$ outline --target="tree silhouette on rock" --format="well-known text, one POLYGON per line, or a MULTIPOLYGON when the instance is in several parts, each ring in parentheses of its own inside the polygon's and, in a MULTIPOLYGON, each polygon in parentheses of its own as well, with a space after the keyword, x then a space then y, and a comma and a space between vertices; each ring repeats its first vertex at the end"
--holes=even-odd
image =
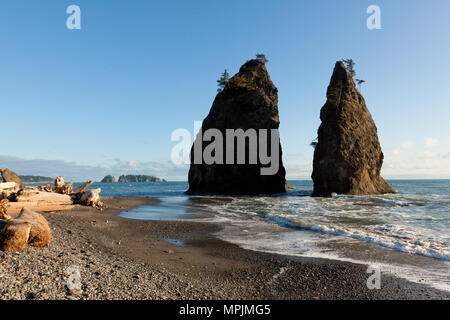
POLYGON ((221 75, 220 79, 218 81, 217 79, 218 87, 219 87, 217 91, 220 92, 222 92, 228 82, 230 78, 230 76, 226 68, 225 70, 221 75))
POLYGON ((361 85, 366 82, 365 80, 357 79, 355 78, 356 74, 355 68, 354 68, 356 63, 355 63, 353 59, 342 59, 342 61, 345 65, 347 70, 351 76, 357 84, 359 88, 359 91, 361 91, 361 85))
POLYGON ((355 78, 356 74, 354 67, 356 63, 355 63, 353 59, 344 59, 341 61, 343 61, 348 71, 353 78, 354 76, 355 78))

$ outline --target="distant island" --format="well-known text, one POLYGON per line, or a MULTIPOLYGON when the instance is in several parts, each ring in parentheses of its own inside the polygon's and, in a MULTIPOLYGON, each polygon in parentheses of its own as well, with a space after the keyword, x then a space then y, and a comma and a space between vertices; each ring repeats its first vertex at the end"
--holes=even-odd
POLYGON ((109 175, 105 177, 101 180, 101 183, 116 183, 117 181, 114 176, 110 175, 109 175))
POLYGON ((20 179, 25 183, 53 183, 55 179, 55 178, 40 176, 19 176, 20 179))
MULTIPOLYGON (((168 182, 164 179, 162 179, 154 176, 144 175, 122 175, 121 177, 120 175, 118 182, 121 183, 136 183, 155 182, 168 182)), ((105 183, 116 183, 117 181, 115 177, 111 175, 108 175, 100 182, 105 183)))

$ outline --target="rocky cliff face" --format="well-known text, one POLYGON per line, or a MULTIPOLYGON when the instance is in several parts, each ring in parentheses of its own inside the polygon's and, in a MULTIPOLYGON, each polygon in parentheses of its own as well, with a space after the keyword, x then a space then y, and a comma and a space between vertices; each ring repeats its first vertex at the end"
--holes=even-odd
POLYGON ((342 62, 337 62, 327 92, 327 101, 321 110, 320 118, 322 122, 318 131, 318 143, 315 148, 312 178, 314 182, 314 189, 313 196, 329 196, 333 193, 359 195, 394 193, 395 192, 380 175, 384 157, 379 143, 376 126, 361 94, 356 88, 354 81, 342 62))
POLYGON ((115 177, 111 175, 107 175, 109 176, 104 177, 101 182, 102 183, 115 183, 117 182, 115 177))
MULTIPOLYGON (((203 134, 209 129, 218 129, 222 134, 226 145, 226 129, 241 129, 245 131, 249 129, 268 129, 270 138, 270 129, 278 129, 279 125, 278 104, 278 91, 271 80, 264 63, 257 60, 250 60, 242 66, 238 74, 231 78, 222 92, 217 95, 209 114, 202 123, 202 130, 203 134)), ((246 143, 246 164, 230 164, 224 160, 222 164, 194 164, 194 144, 191 154, 191 165, 189 173, 189 187, 188 194, 255 194, 264 193, 269 194, 282 192, 286 190, 285 170, 283 166, 281 145, 278 152, 279 168, 275 175, 262 175, 260 170, 263 166, 258 158, 257 164, 249 164, 249 147, 246 143)), ((205 150, 209 143, 202 142, 201 150, 205 150)), ((237 145, 235 140, 234 148, 236 160, 237 145)), ((267 149, 271 150, 270 139, 267 149)), ((223 152, 225 159, 226 149, 225 146, 223 152)), ((258 144, 261 139, 258 133, 258 144)), ((279 139, 276 140, 279 146, 279 139)))

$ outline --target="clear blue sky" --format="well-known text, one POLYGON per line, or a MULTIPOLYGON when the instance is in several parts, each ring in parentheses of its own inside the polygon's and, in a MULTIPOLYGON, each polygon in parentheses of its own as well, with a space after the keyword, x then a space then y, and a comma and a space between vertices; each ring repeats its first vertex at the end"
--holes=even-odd
POLYGON ((193 120, 204 120, 216 95, 216 80, 226 67, 233 75, 245 61, 262 51, 269 59, 268 70, 279 91, 280 131, 289 178, 310 178, 313 149, 308 145, 316 136, 320 109, 325 101, 326 89, 336 60, 351 58, 355 59, 358 77, 367 80, 361 91, 376 122, 386 159, 383 171, 388 178, 450 178, 450 0, 418 1, 398 0, 394 1, 360 0, 329 1, 245 0, 116 1, 96 0, 0 0, 0 101, 2 138, 0 156, 0 167, 8 167, 24 174, 58 174, 84 178, 89 175, 118 174, 129 172, 160 175, 171 179, 186 180, 186 168, 173 168, 170 163, 170 152, 175 143, 170 141, 171 132, 179 127, 193 130, 193 120), (372 4, 380 5, 382 30, 366 29, 367 7, 372 4), (73 3, 81 7, 81 30, 68 30, 66 8, 73 3))

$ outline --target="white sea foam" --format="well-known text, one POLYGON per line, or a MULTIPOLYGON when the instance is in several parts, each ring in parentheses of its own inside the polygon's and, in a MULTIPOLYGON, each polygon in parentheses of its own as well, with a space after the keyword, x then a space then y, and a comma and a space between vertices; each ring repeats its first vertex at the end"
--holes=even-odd
POLYGON ((252 197, 236 198, 232 201, 215 207, 217 214, 223 217, 229 215, 228 225, 218 236, 224 240, 232 242, 249 249, 281 254, 333 259, 366 264, 375 263, 381 266, 384 271, 415 282, 428 284, 440 289, 450 291, 450 206, 449 197, 445 190, 442 194, 435 194, 431 197, 414 194, 402 194, 374 197, 335 196, 330 199, 318 199, 307 197, 288 196, 284 197, 252 197), (338 238, 344 246, 346 241, 358 241, 399 252, 431 258, 429 266, 419 266, 380 260, 374 262, 369 259, 358 259, 349 255, 343 255, 331 249, 325 252, 319 248, 320 244, 338 238), (270 229, 270 225, 294 231, 281 233, 279 229, 270 229), (240 228, 245 228, 247 232, 239 232, 240 228), (267 227, 261 227, 265 222, 267 227), (438 259, 434 264, 432 259, 438 259))
MULTIPOLYGON (((215 234, 218 238, 228 242, 236 244, 245 249, 277 254, 281 254, 293 256, 328 259, 367 265, 375 265, 381 269, 383 274, 389 274, 414 282, 422 284, 426 284, 438 289, 450 292, 450 262, 437 260, 435 264, 417 266, 417 265, 394 263, 373 258, 365 259, 360 259, 344 255, 335 250, 323 249, 317 246, 321 243, 329 241, 344 241, 346 237, 335 235, 319 233, 299 231, 285 232, 281 232, 280 227, 262 219, 257 219, 250 221, 248 219, 238 220, 223 216, 220 220, 223 229, 215 234)), ((356 241, 350 239, 347 241, 356 241)))
POLYGON ((342 236, 370 243, 400 251, 450 261, 449 231, 447 227, 449 222, 448 215, 435 214, 427 208, 414 207, 414 202, 395 199, 386 199, 379 197, 347 197, 337 196, 332 199, 323 199, 283 197, 277 198, 269 197, 237 198, 217 209, 221 214, 230 213, 257 216, 271 221, 281 226, 302 230, 307 230, 335 236, 342 236), (439 226, 435 221, 440 221, 444 224, 439 226))

